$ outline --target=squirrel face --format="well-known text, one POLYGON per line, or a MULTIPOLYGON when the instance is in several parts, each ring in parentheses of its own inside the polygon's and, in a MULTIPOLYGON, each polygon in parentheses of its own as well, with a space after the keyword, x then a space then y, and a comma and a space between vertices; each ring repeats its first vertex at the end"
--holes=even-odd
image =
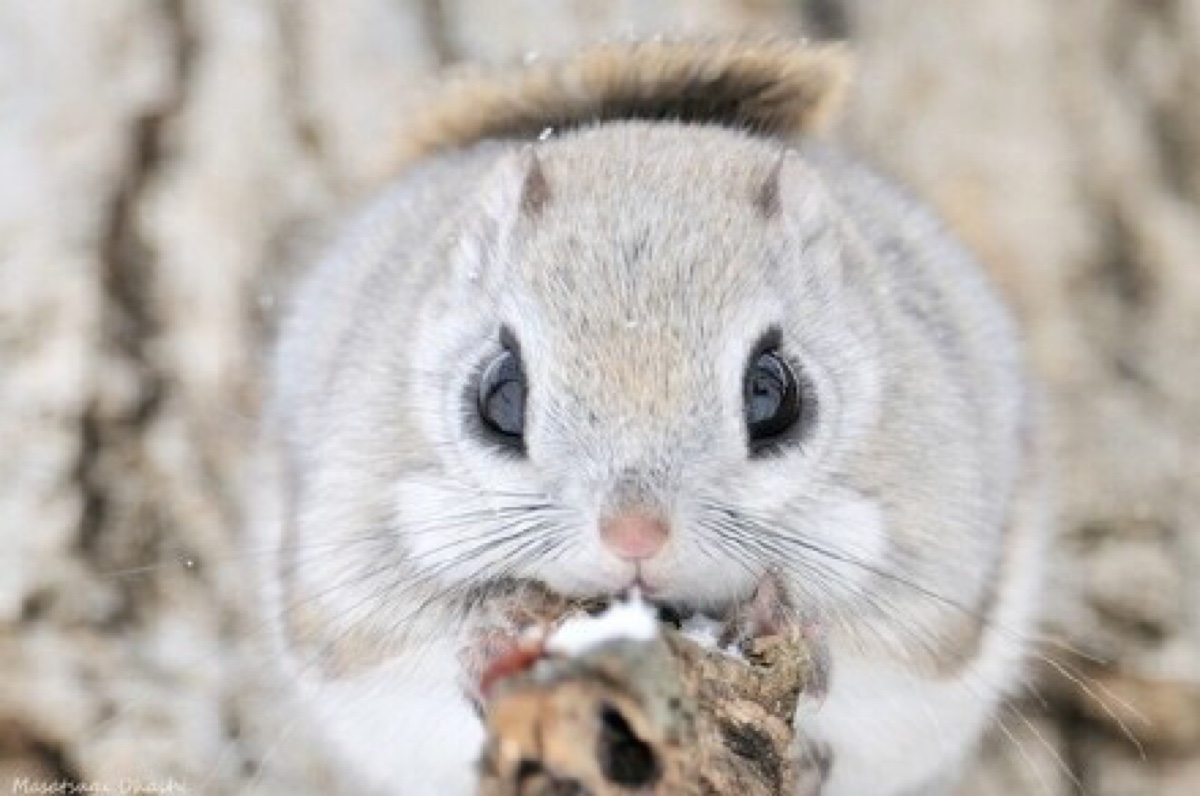
MULTIPOLYGON (((777 147, 724 131, 629 123, 583 132, 507 155, 455 228, 450 277, 431 293, 418 321, 413 380, 409 400, 438 463, 397 489, 398 527, 425 527, 428 517, 456 517, 473 498, 488 523, 448 523, 442 532, 400 534, 417 569, 472 583, 491 577, 530 577, 568 594, 614 593, 637 583, 658 599, 711 608, 747 596, 763 573, 804 555, 803 542, 823 544, 872 563, 885 547, 876 506, 839 484, 839 467, 855 450, 877 412, 873 329, 865 300, 852 289, 853 242, 839 230, 817 176, 777 147)), ((811 565, 838 574, 811 582, 813 603, 829 601, 861 579, 861 571, 826 559, 811 565)))

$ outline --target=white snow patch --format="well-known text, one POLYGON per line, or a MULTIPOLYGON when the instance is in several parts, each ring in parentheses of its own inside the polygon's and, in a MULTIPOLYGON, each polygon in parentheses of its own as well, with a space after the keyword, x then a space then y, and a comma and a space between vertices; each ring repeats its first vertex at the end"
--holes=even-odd
POLYGON ((634 641, 650 641, 659 633, 655 610, 636 596, 627 601, 612 604, 602 613, 597 616, 581 616, 571 617, 552 633, 546 644, 547 650, 552 653, 570 656, 580 655, 602 644, 619 639, 626 639, 634 641))
POLYGON ((702 647, 708 649, 716 649, 723 629, 723 624, 712 617, 697 613, 684 620, 681 629, 682 634, 702 647))

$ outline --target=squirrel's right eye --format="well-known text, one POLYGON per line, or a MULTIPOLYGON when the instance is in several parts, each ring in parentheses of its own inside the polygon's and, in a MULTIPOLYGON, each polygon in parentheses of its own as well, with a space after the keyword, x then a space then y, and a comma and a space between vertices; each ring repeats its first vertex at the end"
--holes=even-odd
POLYGON ((492 433, 498 442, 517 449, 522 449, 525 420, 526 384, 519 355, 516 351, 506 349, 500 352, 484 369, 480 378, 478 393, 478 412, 485 428, 492 433))

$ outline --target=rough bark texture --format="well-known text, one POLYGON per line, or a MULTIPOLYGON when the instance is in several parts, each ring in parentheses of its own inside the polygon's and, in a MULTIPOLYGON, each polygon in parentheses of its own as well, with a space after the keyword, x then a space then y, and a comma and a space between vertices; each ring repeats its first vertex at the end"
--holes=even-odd
POLYGON ((177 782, 194 792, 358 793, 260 674, 232 547, 239 536, 238 500, 261 376, 260 353, 287 280, 342 212, 377 187, 418 87, 439 65, 557 51, 606 35, 751 30, 849 37, 859 52, 859 77, 841 136, 930 197, 988 264, 1025 323, 1032 360, 1047 386, 1057 445, 1062 509, 1056 555, 1055 628, 1079 653, 1051 645, 1038 686, 1044 696, 1007 711, 972 781, 971 794, 1082 792, 1089 795, 1196 793, 1200 783, 1200 399, 1200 4, 1191 0, 1014 0, 975 4, 952 0, 672 0, 654 3, 592 0, 267 0, 255 3, 143 0, 0 2, 0 728, 0 779, 177 782), (1143 743, 1146 758, 1125 736, 1121 722, 1143 743), (1068 665, 1087 676, 1074 683, 1059 669, 1068 665))
POLYGON ((808 743, 800 756, 792 720, 805 687, 818 679, 817 664, 800 634, 767 636, 743 646, 744 659, 701 645, 665 626, 664 636, 648 641, 614 640, 576 657, 543 659, 532 670, 503 679, 486 705, 487 744, 482 758, 479 796, 624 796, 632 791, 644 796, 779 796, 818 796, 825 769, 815 747, 808 743))

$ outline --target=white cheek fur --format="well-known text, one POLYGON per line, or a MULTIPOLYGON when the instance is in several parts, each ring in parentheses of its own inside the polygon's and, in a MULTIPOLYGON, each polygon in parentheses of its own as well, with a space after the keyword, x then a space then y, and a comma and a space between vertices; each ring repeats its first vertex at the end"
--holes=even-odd
POLYGON ((481 725, 462 695, 457 666, 447 664, 459 654, 455 638, 434 641, 412 658, 391 663, 354 679, 322 684, 307 693, 308 708, 358 776, 385 791, 420 796, 444 796, 448 794, 466 794, 473 791, 473 770, 484 736, 481 725))
MULTIPOLYGON (((795 539, 792 547, 804 562, 769 561, 764 563, 792 573, 811 571, 815 573, 808 591, 812 596, 838 601, 852 598, 872 576, 872 570, 881 569, 889 547, 888 536, 883 513, 877 502, 845 489, 827 486, 814 494, 796 494, 794 483, 790 493, 786 484, 780 483, 774 488, 756 488, 753 493, 763 496, 756 500, 746 495, 739 505, 769 531, 795 539), (770 524, 769 517, 778 517, 777 525, 770 524)), ((745 533, 755 534, 751 526, 745 533)))
POLYGON ((395 511, 397 531, 402 546, 419 571, 438 573, 440 580, 477 581, 499 571, 505 565, 504 552, 512 549, 512 542, 503 542, 518 532, 520 518, 514 515, 514 501, 504 500, 482 486, 474 487, 463 482, 431 476, 429 480, 404 480, 395 489, 395 511))
POLYGON ((406 480, 395 486, 394 501, 397 532, 407 555, 420 572, 436 573, 437 581, 476 584, 495 576, 538 578, 554 589, 569 594, 586 594, 616 590, 633 579, 634 570, 605 551, 583 514, 563 506, 547 506, 527 484, 506 483, 472 486, 451 479, 431 477, 427 480, 406 480), (551 552, 537 552, 540 546, 554 542, 556 546, 551 552), (531 500, 540 507, 529 507, 531 500))
POLYGON ((829 551, 832 555, 813 554, 814 559, 820 559, 821 566, 835 573, 839 582, 857 589, 872 575, 867 568, 851 562, 861 562, 868 566, 878 567, 888 548, 887 537, 882 511, 875 501, 855 496, 827 502, 810 515, 796 519, 796 524, 804 530, 807 538, 829 551))

